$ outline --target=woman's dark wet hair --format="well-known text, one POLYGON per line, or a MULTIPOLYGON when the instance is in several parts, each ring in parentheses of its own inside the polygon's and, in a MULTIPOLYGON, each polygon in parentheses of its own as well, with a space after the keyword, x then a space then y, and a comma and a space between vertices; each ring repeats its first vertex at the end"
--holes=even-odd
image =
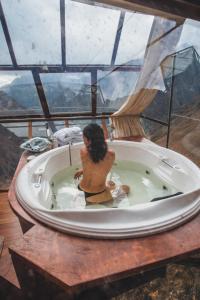
POLYGON ((104 133, 102 129, 99 125, 92 123, 88 125, 83 129, 83 135, 88 139, 90 143, 87 147, 90 157, 94 163, 98 163, 101 160, 103 160, 107 152, 107 144, 104 137, 104 133))

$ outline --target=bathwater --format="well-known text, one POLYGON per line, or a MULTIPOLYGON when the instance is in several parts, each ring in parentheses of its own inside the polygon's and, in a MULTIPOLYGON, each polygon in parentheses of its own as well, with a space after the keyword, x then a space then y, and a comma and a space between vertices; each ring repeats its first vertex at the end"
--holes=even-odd
MULTIPOLYGON (((87 205, 83 199, 83 192, 80 198, 79 196, 79 201, 82 201, 81 205, 77 208, 82 208, 86 209, 93 208, 116 207, 120 208, 132 206, 136 204, 148 202, 155 198, 175 194, 177 191, 175 187, 171 186, 162 179, 157 177, 154 173, 153 170, 148 168, 141 164, 135 162, 129 161, 117 161, 108 175, 106 180, 111 180, 115 182, 116 186, 124 185, 128 185, 130 188, 130 192, 128 196, 122 195, 112 203, 108 203, 87 205)), ((68 167, 55 175, 52 179, 51 183, 52 189, 54 196, 54 204, 52 209, 65 209, 74 208, 71 202, 74 194, 77 190, 78 181, 74 180, 74 173, 78 170, 80 166, 72 166, 68 167)))

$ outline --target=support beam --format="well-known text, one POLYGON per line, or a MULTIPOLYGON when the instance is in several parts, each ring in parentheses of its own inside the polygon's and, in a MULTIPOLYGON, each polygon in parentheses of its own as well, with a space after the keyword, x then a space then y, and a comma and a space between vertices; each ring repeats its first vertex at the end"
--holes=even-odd
POLYGON ((35 115, 19 116, 12 116, 0 117, 0 123, 12 123, 17 122, 15 123, 22 122, 26 122, 30 121, 34 122, 43 121, 47 121, 52 120, 50 121, 69 120, 81 120, 96 119, 109 118, 110 116, 113 112, 109 112, 103 115, 100 113, 95 116, 94 116, 90 113, 91 114, 85 113, 77 113, 79 112, 72 114, 54 114, 47 118, 47 117, 39 115, 35 115))
POLYGON ((196 20, 200 20, 200 5, 199 0, 169 0, 171 1, 163 0, 150 0, 152 1, 146 0, 95 0, 97 2, 118 7, 130 10, 144 13, 171 19, 175 20, 179 20, 185 18, 190 18, 196 20))
POLYGON ((125 12, 121 12, 119 20, 118 27, 115 39, 113 52, 111 61, 111 65, 114 65, 115 63, 116 58, 119 44, 120 39, 123 25, 124 24, 125 12))
POLYGON ((92 106, 92 115, 94 116, 96 115, 97 103, 97 71, 93 71, 92 73, 91 71, 91 97, 92 95, 91 99, 92 103, 91 102, 92 106))
POLYGON ((24 66, 26 65, 17 65, 15 68, 14 66, 0 65, 0 71, 13 71, 11 70, 18 71, 34 71, 40 73, 61 73, 66 72, 64 73, 88 72, 100 70, 103 71, 128 71, 132 72, 133 71, 138 72, 142 69, 140 65, 129 65, 131 66, 125 65, 115 65, 114 69, 112 65, 94 65, 90 66, 84 65, 68 65, 68 66, 64 68, 60 65, 56 66, 51 65, 47 66, 30 65, 24 66))
POLYGON ((33 137, 32 132, 32 121, 29 121, 28 124, 28 138, 31 139, 33 137))
POLYGON ((65 67, 66 65, 66 46, 65 29, 65 0, 60 0, 60 16, 61 32, 61 52, 62 62, 62 66, 65 67))
POLYGON ((174 55, 173 59, 173 63, 172 76, 171 83, 170 100, 169 104, 168 119, 168 128, 167 135, 166 148, 169 148, 170 136, 171 119, 172 112, 173 106, 173 98, 174 90, 175 74, 176 57, 176 55, 174 55))
POLYGON ((5 16, 3 10, 2 5, 0 0, 0 18, 3 30, 7 44, 11 59, 12 63, 15 69, 17 67, 17 63, 13 47, 11 40, 10 34, 8 28, 5 16))
POLYGON ((50 115, 49 108, 47 103, 45 94, 43 88, 41 80, 38 72, 33 70, 32 72, 33 76, 33 77, 37 91, 40 101, 43 111, 44 114, 46 118, 50 117, 50 115))

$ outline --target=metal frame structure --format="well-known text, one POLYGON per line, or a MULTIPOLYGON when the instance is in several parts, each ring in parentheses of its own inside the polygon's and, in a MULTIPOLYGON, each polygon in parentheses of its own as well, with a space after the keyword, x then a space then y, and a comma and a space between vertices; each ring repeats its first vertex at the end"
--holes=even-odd
MULTIPOLYGON (((122 29, 125 15, 125 13, 121 12, 117 31, 115 39, 111 61, 110 65, 66 65, 66 54, 65 21, 65 0, 60 0, 60 15, 61 37, 61 52, 62 64, 58 65, 18 65, 11 39, 6 20, 2 5, 0 0, 0 18, 9 52, 11 57, 12 65, 0 65, 0 71, 31 71, 33 76, 34 81, 37 91, 40 102, 45 118, 46 119, 51 119, 57 117, 62 117, 66 116, 70 117, 75 116, 97 116, 97 73, 99 70, 108 71, 135 71, 137 72, 141 70, 141 66, 137 65, 133 66, 119 65, 114 65, 117 53, 122 29), (40 73, 67 73, 69 72, 89 72, 91 75, 91 111, 88 113, 84 113, 80 112, 76 113, 70 113, 60 114, 50 113, 46 97, 42 83, 40 77, 40 73)), ((44 117, 41 115, 32 114, 25 116, 23 115, 15 117, 11 116, 1 116, 0 121, 8 120, 33 118, 41 119, 44 117)))
MULTIPOLYGON (((97 73, 99 70, 108 72, 121 71, 131 72, 132 71, 138 72, 142 69, 140 65, 115 65, 116 58, 125 17, 125 12, 121 11, 120 15, 110 63, 109 65, 97 64, 99 65, 66 65, 66 43, 65 20, 65 0, 60 0, 60 21, 61 31, 60 29, 61 37, 61 55, 62 63, 59 65, 18 65, 9 31, 2 5, 0 0, 0 19, 12 63, 12 65, 0 65, 0 71, 31 71, 33 76, 34 81, 40 102, 43 111, 43 115, 37 114, 13 116, 0 116, 0 123, 18 122, 27 121, 40 121, 49 120, 54 121, 58 120, 85 119, 90 119, 107 118, 112 114, 107 112, 97 113, 97 73), (62 113, 51 113, 48 104, 40 76, 41 73, 67 73, 70 72, 89 72, 91 75, 91 112, 62 113)), ((151 118, 142 114, 141 117, 168 127, 167 138, 167 148, 169 145, 170 127, 172 107, 173 96, 174 74, 173 74, 170 100, 169 107, 168 122, 165 122, 151 118)), ((163 35, 165 35, 177 28, 180 24, 174 27, 168 32, 163 35)), ((174 56, 173 69, 175 62, 175 54, 174 56)), ((150 46, 148 42, 147 47, 150 46)))

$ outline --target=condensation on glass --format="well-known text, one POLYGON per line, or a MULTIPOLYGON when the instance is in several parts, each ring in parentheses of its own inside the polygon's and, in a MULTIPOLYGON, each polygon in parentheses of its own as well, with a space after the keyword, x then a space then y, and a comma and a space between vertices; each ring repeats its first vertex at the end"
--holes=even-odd
POLYGON ((65 112, 67 113, 84 111, 85 112, 91 112, 91 77, 90 73, 57 73, 55 74, 40 74, 41 79, 49 107, 51 113, 56 113, 60 112, 61 113, 65 112))
POLYGON ((101 64, 110 64, 111 62, 112 54, 119 20, 120 12, 119 10, 89 5, 73 1, 66 0, 66 41, 66 64, 86 64, 90 65, 101 64))
POLYGON ((0 25, 0 65, 11 65, 12 63, 9 52, 6 42, 3 30, 1 24, 0 25))
POLYGON ((123 65, 121 64, 129 65, 142 65, 146 48, 154 17, 150 15, 146 15, 138 13, 134 13, 126 12, 123 25, 116 58, 115 65, 123 65))
POLYGON ((110 72, 102 71, 98 71, 97 76, 98 79, 97 84, 97 112, 112 112, 118 110, 121 106, 127 99, 129 95, 131 95, 135 88, 136 83, 139 75, 139 71, 118 71, 110 72))
POLYGON ((13 46, 17 61, 18 64, 61 64, 61 45, 60 22, 60 10, 59 1, 51 0, 28 0, 13 1, 1 0, 2 4, 13 46))
POLYGON ((37 92, 34 82, 32 74, 30 71, 0 71, 0 116, 9 115, 15 116, 20 115, 42 114, 42 111, 37 92))
POLYGON ((0 155, 1 155, 0 162, 1 167, 0 168, 0 190, 4 189, 8 189, 14 174, 20 157, 22 153, 22 151, 19 146, 24 140, 24 138, 27 138, 27 122, 23 122, 19 124, 13 123, 9 123, 11 124, 6 123, 0 124, 0 136, 1 140, 0 155))

